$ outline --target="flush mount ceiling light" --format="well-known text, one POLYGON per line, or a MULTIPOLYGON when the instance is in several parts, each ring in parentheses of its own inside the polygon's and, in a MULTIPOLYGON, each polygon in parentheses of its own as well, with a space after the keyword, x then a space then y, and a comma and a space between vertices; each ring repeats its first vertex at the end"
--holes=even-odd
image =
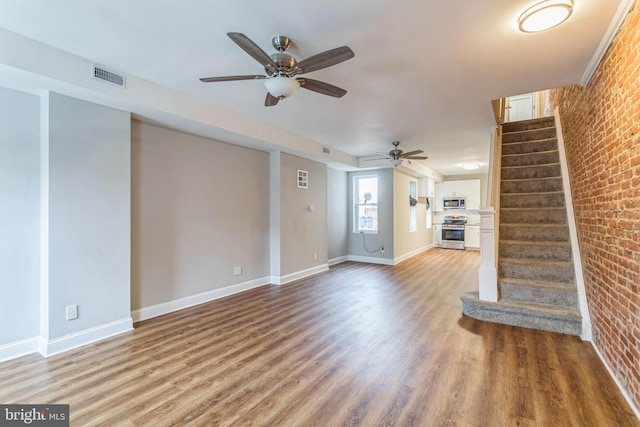
POLYGON ((296 79, 287 77, 279 76, 274 76, 276 77, 268 78, 264 83, 265 87, 271 95, 279 99, 287 98, 294 94, 299 87, 300 87, 300 83, 296 79))
POLYGON ((544 0, 532 6, 523 12, 518 19, 519 29, 524 32, 540 32, 554 27, 564 22, 571 16, 573 9, 573 0, 544 0))
POLYGON ((474 170, 479 168, 481 166, 477 163, 463 163, 459 166, 466 170, 474 170))

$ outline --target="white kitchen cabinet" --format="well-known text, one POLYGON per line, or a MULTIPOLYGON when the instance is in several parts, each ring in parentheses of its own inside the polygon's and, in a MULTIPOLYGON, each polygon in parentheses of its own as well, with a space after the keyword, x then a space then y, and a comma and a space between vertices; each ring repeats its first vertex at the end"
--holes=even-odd
POLYGON ((466 225, 465 228, 465 249, 480 249, 480 229, 479 225, 466 225))
POLYGON ((480 179, 475 179, 473 180, 445 181, 444 182, 435 184, 435 211, 443 211, 443 197, 464 197, 466 204, 466 210, 479 210, 481 202, 480 189, 480 179))
POLYGON ((442 246, 442 225, 440 224, 434 224, 433 233, 433 244, 436 246, 442 246))
POLYGON ((435 194, 435 181, 430 177, 423 177, 419 179, 418 192, 418 197, 429 197, 433 198, 435 194))

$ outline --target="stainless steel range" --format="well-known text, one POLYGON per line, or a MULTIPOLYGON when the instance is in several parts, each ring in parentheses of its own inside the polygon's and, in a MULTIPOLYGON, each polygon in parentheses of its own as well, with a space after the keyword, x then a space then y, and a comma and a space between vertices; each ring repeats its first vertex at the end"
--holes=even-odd
POLYGON ((445 216, 442 226, 442 247, 448 249, 453 249, 464 250, 465 232, 465 225, 467 221, 466 216, 445 216))

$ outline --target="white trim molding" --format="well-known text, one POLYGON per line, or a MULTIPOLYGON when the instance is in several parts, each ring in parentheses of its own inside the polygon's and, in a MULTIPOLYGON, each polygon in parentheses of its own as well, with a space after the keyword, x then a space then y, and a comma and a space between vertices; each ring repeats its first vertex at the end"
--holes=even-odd
POLYGON ((0 346, 0 363, 30 354, 37 353, 39 350, 40 336, 30 338, 5 344, 0 346))
POLYGON ((580 83, 581 86, 587 86, 598 67, 601 61, 632 7, 635 0, 622 0, 605 34, 602 39, 582 76, 580 83))
POLYGON ((228 296, 269 284, 269 278, 263 277, 217 289, 212 290, 166 302, 138 309, 132 311, 132 317, 134 322, 145 320, 180 310, 197 305, 228 296))
POLYGON ((328 260, 328 265, 331 266, 342 263, 348 261, 348 257, 346 256, 343 256, 334 258, 328 260))
POLYGON ((95 327, 91 328, 50 340, 40 339, 40 347, 39 352, 45 357, 49 357, 58 354, 99 341, 123 333, 128 332, 133 330, 133 322, 131 317, 127 317, 122 319, 95 327))
POLYGON ((559 110, 557 106, 554 111, 557 139, 563 186, 567 216, 573 263, 578 294, 579 306, 582 317, 582 331, 581 338, 586 341, 592 341, 592 328, 585 286, 578 239, 573 206, 571 188, 561 123, 559 110))
POLYGON ((434 247, 434 245, 430 244, 409 252, 405 254, 401 255, 393 260, 394 265, 396 265, 404 261, 430 249, 434 247))
POLYGON ((329 264, 327 263, 297 272, 293 273, 283 276, 272 276, 270 282, 276 285, 281 285, 300 279, 324 272, 329 270, 329 264))
POLYGON ((377 264, 394 266, 394 260, 386 258, 367 257, 352 255, 348 255, 348 260, 350 261, 377 264))
POLYGON ((610 376, 614 381, 616 385, 631 408, 637 418, 640 420, 640 409, 636 407, 634 402, 629 393, 622 384, 615 374, 615 373, 609 365, 608 362, 599 349, 592 341, 591 344, 603 364, 607 370, 610 376))

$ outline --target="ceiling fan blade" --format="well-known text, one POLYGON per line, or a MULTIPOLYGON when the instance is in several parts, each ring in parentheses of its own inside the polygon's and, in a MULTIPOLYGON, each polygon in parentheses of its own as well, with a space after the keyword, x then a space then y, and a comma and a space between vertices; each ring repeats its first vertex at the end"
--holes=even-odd
POLYGON ((413 151, 407 152, 402 154, 402 157, 406 157, 405 158, 409 156, 413 156, 414 155, 423 153, 423 150, 415 150, 413 151))
POLYGON ((200 81, 205 82, 220 82, 229 81, 246 80, 263 79, 267 77, 263 75, 237 75, 235 76, 230 76, 212 77, 200 78, 200 81))
POLYGON ((267 93, 265 100, 265 107, 275 106, 279 102, 279 98, 277 97, 275 97, 268 92, 267 93))
POLYGON ((226 35, 247 53, 262 65, 266 67, 269 66, 275 70, 276 66, 272 58, 250 39, 242 33, 230 32, 226 35))
POLYGON ((404 159, 413 160, 425 160, 429 158, 425 156, 411 156, 407 157, 403 156, 402 158, 404 159))
POLYGON ((343 89, 333 85, 320 81, 312 79, 304 78, 295 79, 300 82, 301 87, 315 92, 330 96, 339 98, 345 95, 347 91, 343 89))
POLYGON ((294 70, 294 74, 298 74, 307 73, 328 67, 342 62, 352 58, 355 56, 354 52, 347 46, 341 46, 310 57, 298 62, 294 70))
POLYGON ((371 158, 363 159, 363 161, 375 161, 388 160, 392 159, 389 157, 386 157, 382 158, 371 158))

